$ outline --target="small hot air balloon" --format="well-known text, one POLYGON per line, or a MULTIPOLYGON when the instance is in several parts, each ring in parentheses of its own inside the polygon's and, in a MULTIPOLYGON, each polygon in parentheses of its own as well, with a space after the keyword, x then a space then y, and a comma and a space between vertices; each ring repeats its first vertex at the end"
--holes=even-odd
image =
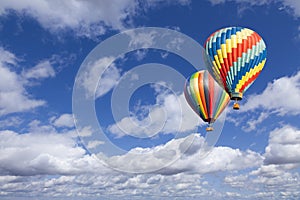
POLYGON ((229 95, 226 92, 213 78, 207 70, 202 70, 204 71, 199 71, 193 74, 186 80, 184 90, 185 97, 187 101, 190 106, 198 115, 203 121, 208 123, 208 127, 207 127, 206 131, 212 131, 213 129, 212 125, 229 103, 230 99, 229 95))
POLYGON ((237 27, 227 27, 219 30, 212 34, 206 41, 205 48, 207 58, 206 59, 207 68, 216 81, 227 91, 230 96, 231 100, 235 100, 234 109, 239 109, 239 105, 237 101, 242 99, 244 93, 251 85, 260 73, 264 66, 266 61, 266 46, 262 38, 255 32, 247 28, 237 27))

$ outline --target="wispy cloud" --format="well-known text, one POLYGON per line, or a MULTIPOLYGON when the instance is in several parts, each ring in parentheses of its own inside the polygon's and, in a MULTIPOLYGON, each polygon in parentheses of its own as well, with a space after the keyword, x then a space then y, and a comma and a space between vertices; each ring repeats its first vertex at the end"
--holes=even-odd
POLYGON ((109 30, 121 30, 129 26, 132 21, 131 19, 141 10, 146 11, 149 9, 160 6, 174 4, 178 4, 184 6, 188 5, 191 1, 187 0, 166 1, 158 0, 148 0, 144 1, 136 0, 124 0, 120 1, 116 0, 86 1, 81 1, 77 0, 69 1, 65 0, 60 2, 48 0, 35 1, 25 0, 21 2, 16 0, 6 0, 0 2, 0 15, 5 15, 13 11, 23 15, 32 17, 38 21, 41 26, 50 31, 56 33, 67 30, 72 30, 77 35, 92 38, 105 34, 109 30), (89 11, 93 9, 93 13, 89 11))
POLYGON ((267 6, 271 4, 277 5, 279 10, 283 10, 295 17, 297 18, 300 17, 300 4, 298 0, 207 0, 213 5, 223 4, 225 3, 234 2, 240 6, 241 6, 241 10, 249 9, 250 8, 246 6, 267 6))
POLYGON ((89 70, 87 72, 83 72, 81 76, 79 77, 78 78, 79 84, 84 88, 85 92, 86 98, 93 98, 93 97, 97 98, 104 95, 116 86, 121 76, 121 71, 117 68, 113 62, 114 62, 116 58, 112 57, 105 57, 89 63, 87 65, 89 70), (96 89, 95 85, 97 85, 96 89), (99 84, 94 84, 97 83, 99 84))
POLYGON ((35 66, 25 71, 23 75, 25 79, 41 79, 50 77, 54 77, 55 75, 55 71, 52 65, 49 60, 46 60, 39 63, 35 66))

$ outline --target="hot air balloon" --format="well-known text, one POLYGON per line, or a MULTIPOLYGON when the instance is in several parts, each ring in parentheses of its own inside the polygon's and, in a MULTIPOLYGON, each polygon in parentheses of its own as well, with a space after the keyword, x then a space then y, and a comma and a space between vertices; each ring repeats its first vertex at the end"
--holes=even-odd
POLYGON ((260 73, 264 66, 266 61, 266 46, 262 38, 255 32, 247 28, 237 27, 229 27, 218 30, 207 39, 205 46, 206 56, 205 61, 206 59, 207 68, 216 81, 225 89, 230 96, 231 100, 235 101, 233 108, 235 109, 239 109, 239 105, 237 101, 241 100, 243 98, 243 94, 252 84, 260 73))
POLYGON ((229 103, 230 99, 229 95, 226 92, 213 78, 207 70, 202 70, 204 71, 199 71, 193 74, 186 80, 184 90, 185 97, 187 101, 190 106, 198 115, 203 121, 208 123, 207 131, 212 131, 213 129, 212 125, 229 103))

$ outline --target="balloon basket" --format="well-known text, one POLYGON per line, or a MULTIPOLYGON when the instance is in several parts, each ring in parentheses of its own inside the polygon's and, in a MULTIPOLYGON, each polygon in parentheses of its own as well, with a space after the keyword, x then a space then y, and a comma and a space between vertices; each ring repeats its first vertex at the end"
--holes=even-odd
POLYGON ((206 128, 207 133, 208 132, 213 131, 213 127, 210 126, 206 128))
POLYGON ((239 110, 240 108, 239 104, 236 102, 235 102, 233 106, 234 111, 235 110, 239 110))

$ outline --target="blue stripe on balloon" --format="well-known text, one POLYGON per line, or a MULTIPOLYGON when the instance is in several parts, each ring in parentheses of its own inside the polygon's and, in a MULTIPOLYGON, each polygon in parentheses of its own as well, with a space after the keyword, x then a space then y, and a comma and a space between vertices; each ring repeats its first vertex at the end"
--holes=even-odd
POLYGON ((221 44, 225 44, 226 42, 226 33, 224 31, 221 35, 221 44))
MULTIPOLYGON (((259 55, 254 57, 254 58, 250 60, 249 66, 252 66, 248 69, 250 70, 244 70, 240 72, 241 77, 246 75, 246 73, 250 71, 252 69, 253 69, 261 62, 266 58, 266 49, 262 51, 259 55)), ((237 85, 239 80, 240 80, 242 79, 237 76, 235 76, 235 79, 231 87, 232 88, 236 88, 237 85)))
POLYGON ((226 39, 230 39, 231 37, 231 29, 228 29, 226 32, 226 39))

